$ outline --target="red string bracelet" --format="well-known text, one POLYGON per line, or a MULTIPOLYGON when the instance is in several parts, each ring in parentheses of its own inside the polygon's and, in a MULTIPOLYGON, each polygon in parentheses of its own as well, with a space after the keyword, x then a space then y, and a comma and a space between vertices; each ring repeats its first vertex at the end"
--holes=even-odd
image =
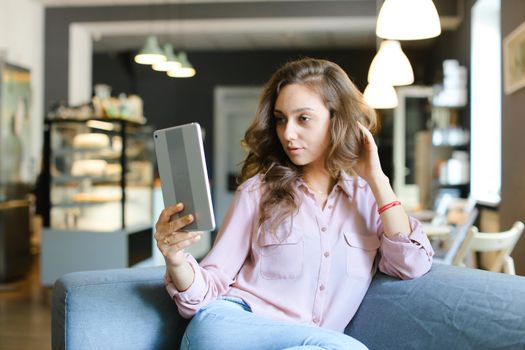
POLYGON ((401 203, 400 201, 394 201, 384 205, 378 209, 378 214, 380 215, 387 210, 391 208, 402 204, 401 203))

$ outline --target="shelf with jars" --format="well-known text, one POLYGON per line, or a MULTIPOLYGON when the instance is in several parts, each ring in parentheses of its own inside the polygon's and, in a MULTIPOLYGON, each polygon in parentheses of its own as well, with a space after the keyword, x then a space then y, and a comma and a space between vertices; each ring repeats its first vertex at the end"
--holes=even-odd
POLYGON ((465 110, 461 107, 449 107, 433 105, 434 88, 427 86, 411 86, 398 88, 399 104, 394 111, 394 190, 409 210, 433 209, 438 198, 446 192, 455 197, 468 197, 470 186, 469 176, 470 172, 469 160, 470 144, 470 137, 467 123, 464 116, 465 110))
POLYGON ((470 143, 470 132, 465 128, 460 116, 462 111, 460 108, 440 107, 433 107, 432 114, 433 126, 431 139, 432 145, 432 150, 431 157, 433 173, 433 198, 437 197, 444 191, 453 192, 451 195, 464 198, 468 197, 470 178, 469 151, 470 143))

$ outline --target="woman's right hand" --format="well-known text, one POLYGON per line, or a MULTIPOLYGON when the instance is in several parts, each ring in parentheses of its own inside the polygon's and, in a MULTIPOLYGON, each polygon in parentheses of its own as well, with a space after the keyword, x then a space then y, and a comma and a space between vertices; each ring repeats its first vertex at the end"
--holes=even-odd
POLYGON ((184 251, 183 249, 199 241, 203 232, 199 231, 193 232, 182 231, 182 228, 194 221, 194 216, 189 214, 179 218, 171 218, 176 214, 182 211, 184 207, 182 203, 178 203, 163 210, 160 215, 155 226, 156 231, 154 236, 157 242, 157 246, 165 258, 166 263, 174 267, 179 267, 185 262, 184 251))

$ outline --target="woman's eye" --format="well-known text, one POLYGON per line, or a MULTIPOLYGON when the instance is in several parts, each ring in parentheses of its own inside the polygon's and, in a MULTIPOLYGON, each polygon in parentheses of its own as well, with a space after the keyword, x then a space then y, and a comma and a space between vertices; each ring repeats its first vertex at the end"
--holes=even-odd
POLYGON ((309 121, 311 118, 305 115, 303 115, 299 117, 299 120, 303 122, 309 121))

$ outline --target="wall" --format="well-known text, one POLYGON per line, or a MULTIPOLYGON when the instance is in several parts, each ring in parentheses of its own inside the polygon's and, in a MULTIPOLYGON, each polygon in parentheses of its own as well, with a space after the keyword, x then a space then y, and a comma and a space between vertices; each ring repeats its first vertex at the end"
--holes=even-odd
POLYGON ((38 162, 40 158, 40 154, 42 146, 42 132, 41 128, 43 113, 43 48, 44 12, 43 7, 38 1, 30 0, 2 0, 0 3, 0 56, 8 62, 17 65, 30 69, 31 73, 32 103, 31 115, 34 127, 31 130, 32 139, 31 148, 34 159, 38 162))
MULTIPOLYGON (((525 139, 523 135, 525 128, 525 116, 523 112, 525 108, 525 87, 509 95, 502 93, 502 199, 500 207, 500 226, 504 229, 510 228, 514 221, 518 220, 525 221, 525 205, 523 201, 525 197, 525 139)), ((525 1, 519 0, 501 0, 501 24, 502 40, 525 20, 525 1)), ((512 255, 515 261, 517 275, 525 275, 525 234, 518 243, 512 255)))

